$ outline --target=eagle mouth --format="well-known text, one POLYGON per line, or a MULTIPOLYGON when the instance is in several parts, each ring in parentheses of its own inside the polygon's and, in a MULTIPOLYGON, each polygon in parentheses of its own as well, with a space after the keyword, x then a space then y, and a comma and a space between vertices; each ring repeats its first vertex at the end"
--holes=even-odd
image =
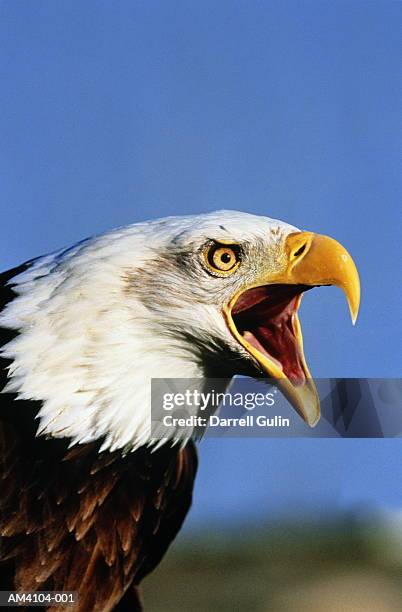
POLYGON ((298 311, 303 293, 315 286, 300 284, 277 284, 260 285, 235 296, 223 311, 230 331, 237 341, 244 347, 256 364, 259 371, 270 379, 282 392, 302 418, 312 427, 318 422, 320 414, 319 400, 315 385, 308 368, 304 355, 301 328, 298 316, 298 311))
POLYGON ((353 323, 355 323, 360 303, 360 285, 358 273, 352 258, 343 246, 332 238, 309 232, 296 232, 288 235, 285 242, 284 251, 286 255, 285 263, 282 271, 261 278, 261 282, 233 296, 229 303, 222 309, 229 330, 233 336, 252 358, 259 371, 266 375, 283 393, 300 416, 311 426, 316 425, 320 417, 320 402, 316 388, 304 358, 302 333, 298 315, 298 311, 303 293, 310 288, 322 285, 334 285, 340 287, 345 293, 353 323))
POLYGON ((242 338, 242 343, 257 360, 260 367, 265 363, 265 371, 269 365, 273 375, 277 374, 277 369, 288 379, 293 386, 304 385, 309 374, 304 357, 300 325, 297 313, 300 305, 302 294, 313 287, 302 285, 289 285, 279 284, 261 286, 247 290, 238 297, 231 309, 231 315, 233 323, 238 335, 242 338))

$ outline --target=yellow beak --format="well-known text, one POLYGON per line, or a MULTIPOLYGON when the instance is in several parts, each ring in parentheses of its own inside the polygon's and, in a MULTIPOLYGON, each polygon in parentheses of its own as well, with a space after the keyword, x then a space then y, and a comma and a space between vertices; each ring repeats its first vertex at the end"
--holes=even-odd
POLYGON ((351 256, 341 244, 330 237, 309 232, 302 232, 289 235, 286 242, 286 249, 289 262, 287 270, 280 280, 275 281, 289 284, 322 285, 334 285, 340 287, 345 293, 349 307, 353 324, 356 322, 360 301, 360 284, 358 272, 351 256))
MULTIPOLYGON (((353 324, 355 323, 358 313, 360 301, 360 284, 357 269, 350 255, 340 243, 329 237, 308 232, 296 232, 287 237, 285 245, 286 262, 284 271, 261 279, 257 286, 281 284, 314 286, 323 285, 334 285, 340 287, 346 295, 353 324)), ((316 425, 320 417, 320 403, 315 384, 308 369, 303 352, 303 342, 300 323, 296 311, 292 317, 293 330, 298 342, 300 356, 305 376, 303 384, 293 384, 285 374, 277 360, 272 359, 252 345, 236 328, 231 312, 241 294, 236 294, 224 310, 229 328, 235 337, 254 358, 269 377, 275 379, 276 383, 295 409, 310 426, 316 425)), ((297 309, 301 299, 301 294, 297 301, 297 309)))

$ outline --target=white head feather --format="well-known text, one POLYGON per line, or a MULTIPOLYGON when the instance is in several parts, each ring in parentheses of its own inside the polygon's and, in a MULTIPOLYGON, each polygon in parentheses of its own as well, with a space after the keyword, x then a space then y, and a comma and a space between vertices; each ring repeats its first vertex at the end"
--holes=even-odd
POLYGON ((82 242, 71 248, 37 259, 27 271, 12 279, 17 297, 0 313, 0 326, 18 330, 18 336, 3 348, 2 355, 12 361, 6 391, 17 393, 19 398, 41 401, 39 433, 59 437, 69 437, 74 444, 104 438, 104 449, 134 449, 150 440, 150 381, 153 376, 164 378, 195 378, 204 376, 215 353, 225 375, 236 373, 236 366, 225 362, 225 356, 238 356, 239 361, 250 359, 248 354, 231 335, 222 316, 222 306, 244 282, 244 274, 252 275, 261 263, 256 257, 246 270, 228 279, 216 278, 205 272, 199 257, 200 250, 207 240, 226 241, 250 245, 262 254, 270 268, 281 267, 281 247, 286 236, 297 228, 276 220, 234 211, 221 211, 205 215, 168 218, 129 226, 82 242))

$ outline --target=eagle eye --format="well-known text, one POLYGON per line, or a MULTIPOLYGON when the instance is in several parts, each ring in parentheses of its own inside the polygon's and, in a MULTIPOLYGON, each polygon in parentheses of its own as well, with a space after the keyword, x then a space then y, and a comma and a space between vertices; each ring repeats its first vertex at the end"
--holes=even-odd
POLYGON ((208 245, 205 254, 205 260, 210 271, 221 276, 226 276, 234 272, 240 263, 240 247, 235 244, 223 244, 216 243, 208 245))

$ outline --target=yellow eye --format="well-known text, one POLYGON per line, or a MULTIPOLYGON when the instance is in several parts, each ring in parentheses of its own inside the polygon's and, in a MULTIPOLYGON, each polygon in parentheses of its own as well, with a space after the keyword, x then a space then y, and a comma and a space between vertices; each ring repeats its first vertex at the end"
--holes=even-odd
POLYGON ((209 247, 206 254, 207 262, 212 271, 219 273, 221 275, 228 275, 236 270, 240 262, 240 248, 236 245, 219 245, 215 244, 209 247))

